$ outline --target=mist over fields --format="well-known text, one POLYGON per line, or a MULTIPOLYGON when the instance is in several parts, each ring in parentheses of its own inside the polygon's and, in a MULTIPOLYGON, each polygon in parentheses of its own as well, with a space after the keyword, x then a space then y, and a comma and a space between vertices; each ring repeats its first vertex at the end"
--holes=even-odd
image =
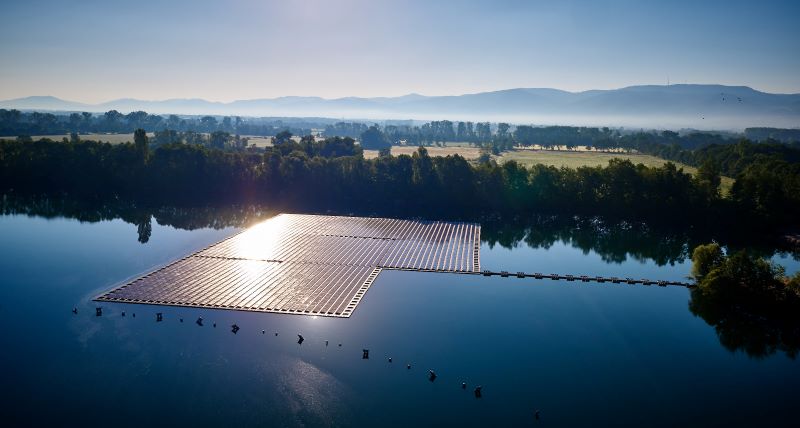
POLYGON ((727 129, 740 131, 747 127, 766 126, 788 128, 800 128, 800 94, 777 94, 761 92, 745 86, 679 84, 667 86, 662 85, 632 86, 619 89, 572 92, 542 88, 528 89, 524 88, 451 96, 426 96, 413 94, 397 97, 382 97, 370 98, 350 97, 331 99, 316 97, 283 97, 268 99, 239 100, 225 103, 196 99, 173 99, 152 101, 130 98, 114 100, 98 104, 85 104, 47 96, 36 96, 0 101, 0 108, 14 108, 22 110, 80 111, 99 112, 117 110, 123 113, 140 110, 160 114, 320 117, 348 119, 387 119, 501 121, 549 125, 615 126, 668 129, 692 128, 699 129, 727 129))

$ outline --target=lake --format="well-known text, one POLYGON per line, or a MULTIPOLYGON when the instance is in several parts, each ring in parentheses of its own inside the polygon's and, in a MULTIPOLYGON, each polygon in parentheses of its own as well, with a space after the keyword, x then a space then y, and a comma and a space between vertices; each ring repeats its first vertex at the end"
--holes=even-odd
MULTIPOLYGON (((722 345, 715 329, 689 310, 690 291, 680 287, 652 287, 384 270, 350 319, 103 303, 103 315, 97 318, 92 298, 122 280, 216 242, 268 212, 230 213, 166 211, 122 214, 105 211, 40 209, 40 215, 0 215, 0 350, 3 381, 0 408, 5 426, 466 426, 790 426, 796 415, 790 398, 800 383, 800 363, 780 350, 759 353, 722 345), (483 397, 477 399, 472 391, 481 384, 483 397), (242 328, 236 335, 229 330, 234 322, 242 328), (164 322, 155 322, 158 311, 164 314, 164 322), (369 359, 362 359, 362 349, 369 349, 369 359), (431 382, 429 369, 438 375, 431 382)), ((690 269, 687 244, 680 239, 637 230, 504 230, 485 227, 481 268, 496 270, 600 275, 685 281, 690 269)), ((769 254, 792 274, 800 265, 791 255, 769 254)))

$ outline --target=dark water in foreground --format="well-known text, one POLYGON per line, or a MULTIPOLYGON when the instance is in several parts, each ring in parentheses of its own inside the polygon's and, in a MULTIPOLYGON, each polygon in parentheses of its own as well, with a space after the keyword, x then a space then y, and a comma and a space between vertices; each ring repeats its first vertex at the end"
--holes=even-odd
MULTIPOLYGON (((800 363, 779 352, 757 357, 722 347, 714 329, 688 311, 689 292, 683 288, 580 284, 557 281, 426 273, 384 271, 350 319, 344 319, 131 305, 104 304, 104 316, 95 318, 93 296, 123 279, 207 245, 234 232, 234 228, 182 230, 153 223, 149 243, 138 243, 136 226, 117 220, 83 224, 75 220, 3 216, 0 220, 0 361, 2 372, 0 415, 3 426, 584 426, 792 426, 795 419, 794 393, 800 382, 800 363), (471 392, 476 384, 483 385, 483 397, 477 400, 471 392), (370 348, 370 360, 361 360, 361 348, 370 348), (428 368, 439 374, 433 383, 427 379, 428 368), (242 328, 235 336, 228 327, 235 322, 242 328), (163 323, 155 323, 155 312, 165 313, 163 323), (207 321, 202 328, 193 322, 200 315, 207 321), (298 332, 307 339, 301 346, 296 343, 298 332), (534 409, 541 410, 541 420, 533 421, 534 409)), ((648 259, 608 263, 600 254, 557 241, 548 248, 482 246, 483 267, 496 270, 611 275, 680 280, 689 272, 689 262, 661 265, 648 259)), ((790 259, 775 259, 795 272, 799 263, 790 259)))

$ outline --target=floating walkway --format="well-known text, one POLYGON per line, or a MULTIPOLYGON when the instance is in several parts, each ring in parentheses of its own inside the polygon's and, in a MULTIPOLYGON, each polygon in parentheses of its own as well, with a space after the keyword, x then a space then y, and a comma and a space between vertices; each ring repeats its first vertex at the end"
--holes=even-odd
POLYGON ((468 223, 404 220, 376 218, 282 214, 229 238, 126 283, 96 298, 100 301, 152 304, 343 317, 350 316, 382 269, 414 270, 435 272, 480 273, 480 225, 468 223))
POLYGON ((544 279, 574 281, 606 283, 638 285, 654 285, 666 287, 667 286, 678 286, 690 288, 694 288, 696 285, 692 283, 673 281, 610 277, 579 275, 581 276, 573 275, 533 273, 517 272, 511 273, 507 271, 495 271, 485 270, 479 273, 484 276, 494 276, 524 278, 544 279))

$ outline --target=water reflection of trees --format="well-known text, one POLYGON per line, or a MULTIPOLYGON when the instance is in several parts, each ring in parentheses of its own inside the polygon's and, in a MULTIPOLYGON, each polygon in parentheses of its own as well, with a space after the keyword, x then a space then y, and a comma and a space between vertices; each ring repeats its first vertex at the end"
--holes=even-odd
POLYGON ((522 244, 535 248, 547 249, 557 243, 562 242, 586 252, 595 251, 606 263, 621 263, 630 258, 640 261, 652 261, 660 266, 682 262, 688 259, 692 249, 701 243, 712 241, 724 242, 732 251, 746 247, 751 254, 768 258, 778 253, 792 253, 796 259, 800 258, 800 253, 783 242, 765 239, 758 235, 748 236, 746 232, 737 230, 728 236, 719 233, 711 234, 691 229, 654 228, 644 223, 619 222, 611 223, 595 217, 588 218, 556 216, 541 216, 524 219, 482 219, 481 239, 491 247, 498 245, 507 248, 513 248, 522 244))
POLYGON ((725 254, 718 243, 698 246, 692 253, 693 266, 692 272, 697 281, 696 287, 692 289, 689 309, 695 316, 699 316, 715 329, 721 343, 731 351, 742 350, 753 357, 762 357, 781 351, 794 359, 800 348, 800 273, 786 277, 784 268, 746 250, 725 254))
POLYGON ((688 232, 658 229, 653 229, 642 223, 607 223, 598 218, 548 217, 539 217, 522 221, 511 222, 499 220, 482 222, 482 239, 491 246, 498 245, 511 248, 522 243, 534 248, 549 248, 557 242, 563 242, 587 253, 593 251, 599 254, 606 263, 622 263, 630 257, 640 261, 652 260, 659 265, 672 264, 685 261, 694 242, 688 232))
MULTIPOLYGON (((713 239, 728 243, 729 250, 746 247, 755 256, 768 257, 788 250, 773 242, 741 240, 742 235, 738 233, 726 241, 724 236, 709 237, 690 230, 669 230, 652 228, 642 223, 609 223, 597 218, 547 216, 522 219, 492 218, 474 219, 482 224, 482 240, 491 247, 498 245, 508 248, 524 245, 536 248, 549 248, 560 241, 586 252, 594 251, 608 263, 621 263, 630 257, 641 261, 650 260, 659 265, 683 262, 698 243, 713 239)), ((46 218, 69 218, 84 222, 95 222, 119 219, 137 226, 139 242, 146 243, 150 239, 153 219, 160 225, 189 230, 212 228, 243 227, 273 215, 278 211, 259 205, 236 205, 193 207, 171 206, 149 206, 118 199, 76 199, 68 197, 44 197, 5 195, 0 197, 0 215, 25 215, 46 218)), ((691 295, 689 310, 714 327, 723 346, 733 351, 742 350, 751 356, 762 357, 781 351, 792 357, 796 357, 800 344, 800 315, 785 311, 780 314, 764 312, 760 306, 732 304, 695 289, 691 295)))
POLYGON ((0 215, 26 215, 50 219, 59 218, 68 218, 91 223, 118 219, 137 226, 138 241, 142 243, 148 242, 152 233, 152 221, 155 220, 157 224, 187 230, 206 228, 221 229, 228 227, 244 227, 260 219, 269 217, 276 212, 257 205, 188 207, 174 206, 159 206, 155 207, 137 204, 129 201, 114 199, 77 200, 68 197, 18 196, 3 195, 0 199, 0 215))
MULTIPOLYGON (((660 266, 685 261, 689 256, 689 252, 699 243, 714 240, 725 242, 724 236, 708 236, 693 230, 654 228, 642 223, 619 222, 611 223, 599 219, 563 216, 538 216, 525 218, 487 218, 471 219, 482 224, 482 240, 491 247, 495 245, 510 248, 520 245, 546 249, 561 241, 585 252, 594 251, 609 263, 621 263, 630 258, 641 261, 652 261, 660 266)), ((118 219, 137 226, 138 241, 147 243, 152 232, 152 220, 161 225, 188 230, 203 228, 221 229, 228 227, 243 227, 281 211, 260 205, 233 205, 192 207, 182 206, 152 206, 126 200, 110 198, 96 199, 44 196, 3 195, 0 199, 0 214, 21 214, 49 218, 70 218, 85 222, 94 222, 118 219)), ((766 257, 788 250, 774 243, 746 240, 742 242, 732 242, 732 246, 747 246, 750 252, 766 257)), ((348 213, 341 214, 371 215, 371 213, 348 213)), ((737 230, 737 238, 742 238, 737 230)))
POLYGON ((794 359, 800 349, 800 314, 775 308, 773 304, 768 307, 743 300, 735 303, 721 301, 713 295, 705 294, 694 288, 689 305, 690 311, 714 328, 722 345, 730 351, 742 351, 751 357, 762 358, 780 351, 794 359))

